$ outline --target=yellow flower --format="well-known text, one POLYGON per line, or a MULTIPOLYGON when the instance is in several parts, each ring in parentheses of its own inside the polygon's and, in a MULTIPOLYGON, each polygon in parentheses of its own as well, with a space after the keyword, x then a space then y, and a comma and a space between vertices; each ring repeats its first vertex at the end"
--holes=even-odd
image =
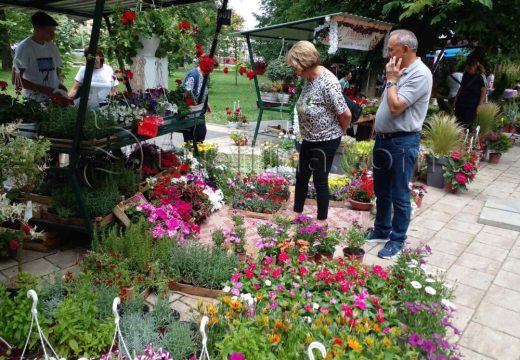
POLYGON ((357 350, 361 350, 362 349, 362 345, 354 338, 350 337, 348 339, 348 344, 349 348, 355 351, 357 350))
POLYGON ((329 333, 330 332, 328 327, 327 326, 323 326, 322 331, 323 335, 328 335, 329 333))
POLYGON ((368 346, 369 347, 373 346, 374 342, 374 339, 371 337, 367 337, 366 336, 365 341, 368 346))
POLYGON ((222 302, 227 305, 229 305, 231 300, 232 299, 228 296, 224 296, 222 299, 222 302))
POLYGON ((230 304, 231 308, 235 310, 236 310, 240 309, 242 304, 237 300, 232 300, 230 304))
POLYGON ((382 341, 384 343, 382 344, 388 347, 392 345, 392 340, 386 337, 384 337, 382 341))
POLYGON ((218 309, 211 305, 209 305, 207 309, 208 314, 211 315, 216 315, 218 313, 218 309))
POLYGON ((373 328, 376 333, 380 333, 381 331, 381 326, 379 324, 375 324, 374 323, 373 328))

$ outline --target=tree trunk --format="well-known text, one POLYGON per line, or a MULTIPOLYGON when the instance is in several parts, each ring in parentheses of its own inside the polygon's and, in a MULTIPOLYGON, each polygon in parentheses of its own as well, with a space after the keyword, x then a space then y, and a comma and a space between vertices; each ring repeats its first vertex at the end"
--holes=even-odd
MULTIPOLYGON (((2 63, 2 70, 11 71, 13 63, 13 61, 10 44, 8 30, 5 25, 0 24, 0 34, 5 34, 0 37, 0 59, 2 63)), ((0 21, 5 21, 6 17, 5 10, 0 10, 0 21)))

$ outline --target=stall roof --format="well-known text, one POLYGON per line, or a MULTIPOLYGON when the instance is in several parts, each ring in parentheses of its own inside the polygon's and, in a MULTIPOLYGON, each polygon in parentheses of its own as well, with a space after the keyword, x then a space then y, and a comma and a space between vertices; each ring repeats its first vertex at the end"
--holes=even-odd
POLYGON ((234 33, 231 35, 243 35, 260 40, 265 39, 283 39, 293 41, 307 40, 312 41, 314 37, 314 32, 315 28, 325 23, 329 18, 336 17, 341 17, 348 18, 349 22, 364 26, 369 26, 373 28, 384 30, 389 30, 394 24, 343 12, 339 12, 306 19, 254 29, 234 33))
MULTIPOLYGON (((85 18, 93 18, 96 4, 96 0, 0 0, 0 9, 13 8, 22 8, 37 9, 50 12, 70 15, 85 18)), ((207 0, 154 0, 106 0, 103 15, 111 14, 117 4, 124 8, 135 8, 140 3, 151 6, 154 4, 159 7, 164 7, 201 2, 207 0)))

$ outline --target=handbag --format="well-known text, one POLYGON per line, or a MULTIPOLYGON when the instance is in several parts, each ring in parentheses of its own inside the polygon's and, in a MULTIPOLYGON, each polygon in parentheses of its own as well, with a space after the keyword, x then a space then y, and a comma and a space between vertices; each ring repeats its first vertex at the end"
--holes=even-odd
POLYGON ((347 95, 343 94, 346 103, 352 114, 351 123, 353 123, 357 122, 361 115, 363 110, 363 108, 358 104, 354 101, 350 99, 347 95))
POLYGON ((158 132, 158 127, 164 123, 163 118, 157 115, 146 115, 138 121, 137 126, 137 135, 152 138, 157 136, 158 132))

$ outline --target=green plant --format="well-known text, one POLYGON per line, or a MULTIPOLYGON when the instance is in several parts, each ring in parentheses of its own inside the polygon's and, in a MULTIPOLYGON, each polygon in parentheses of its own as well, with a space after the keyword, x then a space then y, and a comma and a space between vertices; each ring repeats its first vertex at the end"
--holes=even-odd
POLYGON ((40 103, 35 100, 16 98, 6 94, 0 94, 0 124, 10 123, 17 121, 21 121, 25 123, 39 123, 44 116, 46 111, 44 107, 42 107, 40 103))
POLYGON ((508 126, 513 126, 517 123, 517 118, 520 112, 519 104, 517 103, 508 103, 507 105, 503 106, 503 108, 502 113, 505 118, 506 121, 508 126))
POLYGON ((15 230, 4 228, 0 228, 0 258, 7 257, 11 254, 15 254, 18 246, 19 246, 18 240, 24 235, 20 230, 15 230))
POLYGON ((491 102, 480 105, 477 112, 475 120, 475 126, 480 126, 480 134, 485 137, 494 129, 496 125, 496 121, 497 117, 500 112, 499 106, 496 103, 491 102))
POLYGON ((143 314, 141 309, 135 312, 125 312, 121 319, 121 331, 130 354, 139 353, 144 349, 146 345, 152 342, 157 344, 160 340, 160 334, 156 324, 154 318, 151 314, 143 314))
POLYGON ((114 331, 114 324, 113 319, 108 318, 104 320, 99 320, 99 309, 96 304, 96 294, 88 287, 81 287, 78 292, 68 295, 58 307, 53 315, 54 319, 59 319, 51 330, 52 337, 55 348, 58 353, 66 357, 90 357, 92 356, 99 357, 110 345, 114 331))
POLYGON ((353 249, 361 249, 365 243, 366 242, 366 238, 365 233, 359 223, 355 222, 350 226, 350 227, 346 235, 346 239, 347 247, 353 249))
POLYGON ((172 254, 171 267, 171 272, 185 283, 213 289, 220 289, 223 283, 228 280, 233 273, 234 269, 238 266, 238 258, 234 255, 228 255, 224 250, 216 248, 211 249, 195 242, 191 242, 185 245, 176 245, 172 254))
POLYGON ((274 82, 279 82, 283 83, 288 84, 294 83, 296 77, 294 71, 294 69, 287 64, 284 59, 280 57, 274 60, 269 63, 267 69, 266 74, 269 79, 274 82))
POLYGON ((215 245, 217 248, 221 248, 226 238, 224 232, 221 230, 223 229, 218 229, 212 232, 212 240, 215 245))
POLYGON ((246 145, 249 138, 249 136, 245 133, 241 131, 232 131, 229 136, 231 140, 233 140, 236 145, 246 145))
MULTIPOLYGON (((40 123, 39 133, 45 136, 69 139, 71 138, 75 128, 78 114, 78 109, 75 107, 65 107, 51 104, 48 108, 47 116, 42 119, 40 123)), ((85 138, 92 138, 109 134, 115 131, 114 126, 115 124, 112 118, 104 116, 97 116, 94 110, 86 112, 85 117, 85 123, 83 129, 83 134, 85 138)))
POLYGON ((194 342, 194 336, 189 324, 187 323, 176 321, 172 321, 166 328, 164 335, 157 344, 158 346, 162 347, 172 354, 172 360, 183 360, 187 359, 196 352, 197 348, 194 342))
POLYGON ((267 338, 257 326, 252 326, 252 321, 246 321, 242 322, 239 322, 232 332, 233 336, 227 336, 219 342, 214 345, 219 351, 219 355, 216 360, 228 360, 233 353, 242 353, 246 359, 276 360, 276 356, 272 353, 271 346, 267 338))
POLYGON ((262 145, 261 159, 262 165, 264 169, 275 167, 281 166, 281 157, 279 153, 279 149, 277 145, 270 143, 266 143, 262 145))
POLYGON ((119 194, 129 198, 134 195, 137 191, 139 186, 139 176, 134 169, 125 166, 121 164, 114 164, 109 171, 111 171, 110 178, 117 186, 119 194))
POLYGON ((488 137, 488 144, 487 148, 492 152, 501 154, 505 152, 510 149, 513 145, 513 143, 510 137, 504 134, 501 134, 497 135, 494 133, 490 133, 488 137), (496 135, 492 137, 492 134, 496 135))
POLYGON ((457 123, 455 117, 448 115, 436 114, 431 117, 424 130, 425 138, 425 142, 434 156, 446 156, 453 150, 461 144, 461 136, 462 128, 457 123))

